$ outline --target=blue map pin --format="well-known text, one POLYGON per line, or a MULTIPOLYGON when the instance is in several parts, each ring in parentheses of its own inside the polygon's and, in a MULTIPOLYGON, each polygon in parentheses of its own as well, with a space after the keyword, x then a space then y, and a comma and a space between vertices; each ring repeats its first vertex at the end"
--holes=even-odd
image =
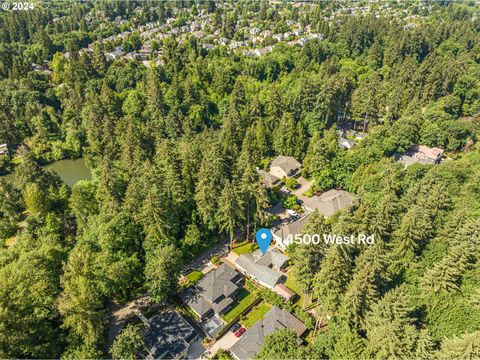
POLYGON ((265 254, 272 240, 272 234, 270 230, 265 228, 260 228, 256 233, 256 239, 259 246, 261 250, 263 255, 265 254))

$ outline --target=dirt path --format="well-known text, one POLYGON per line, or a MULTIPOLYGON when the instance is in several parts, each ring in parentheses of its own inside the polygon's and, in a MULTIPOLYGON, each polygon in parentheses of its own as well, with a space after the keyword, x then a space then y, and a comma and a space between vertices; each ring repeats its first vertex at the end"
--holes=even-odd
POLYGON ((149 307, 151 302, 148 296, 143 296, 143 297, 133 300, 124 305, 120 305, 113 302, 109 304, 107 309, 109 316, 109 324, 108 337, 106 346, 107 352, 111 346, 114 340, 118 334, 123 328, 126 324, 128 320, 134 316, 136 316, 136 311, 143 310, 149 307))

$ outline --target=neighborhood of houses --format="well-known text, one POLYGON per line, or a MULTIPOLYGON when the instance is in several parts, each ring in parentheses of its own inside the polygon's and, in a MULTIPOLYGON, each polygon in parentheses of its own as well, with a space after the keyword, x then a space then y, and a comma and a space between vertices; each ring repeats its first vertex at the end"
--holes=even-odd
MULTIPOLYGON (((302 47, 308 42, 315 39, 320 41, 324 39, 324 35, 317 30, 314 25, 288 19, 281 26, 282 31, 267 27, 265 22, 257 18, 253 21, 242 14, 237 14, 237 21, 233 24, 235 36, 228 37, 222 30, 225 24, 216 22, 214 14, 208 13, 204 8, 195 13, 189 8, 180 9, 174 8, 170 17, 161 22, 149 22, 142 25, 132 25, 142 18, 141 9, 135 10, 132 22, 126 17, 119 16, 111 21, 102 10, 96 9, 91 13, 84 15, 85 24, 91 25, 100 19, 106 20, 113 29, 114 34, 90 42, 87 47, 80 49, 79 54, 93 52, 96 45, 102 45, 106 61, 113 61, 121 59, 140 62, 147 67, 163 65, 163 55, 159 45, 164 39, 173 38, 180 43, 184 42, 192 36, 202 48, 211 51, 218 47, 225 48, 228 52, 237 51, 248 57, 260 57, 272 52, 278 43, 283 43, 289 46, 302 47), (141 46, 134 49, 124 48, 123 43, 134 33, 139 35, 141 46)), ((387 3, 374 5, 374 2, 367 1, 365 6, 345 6, 340 4, 335 10, 326 11, 322 20, 331 23, 337 22, 337 17, 371 13, 378 17, 391 15, 393 10, 396 16, 403 19, 405 23, 404 30, 416 27, 416 23, 424 18, 417 14, 410 14, 407 9, 394 9, 387 3)), ((33 70, 51 74, 48 60, 41 64, 31 63, 33 70)), ((225 14, 234 11, 234 6, 228 2, 215 4, 225 14)), ((307 1, 291 3, 293 7, 304 8, 306 12, 313 4, 307 1)), ((282 5, 278 1, 270 1, 270 6, 282 5)), ((54 22, 62 21, 65 17, 53 18, 54 22)), ((421 10, 426 11, 429 5, 422 5, 421 10)), ((65 51, 64 56, 69 59, 71 54, 65 51)), ((350 141, 345 141, 345 146, 350 146, 350 141)), ((150 11, 155 12, 154 7, 150 11)))
MULTIPOLYGON (((301 303, 302 295, 298 288, 287 250, 293 236, 303 233, 303 229, 314 210, 328 218, 352 205, 357 196, 341 189, 332 189, 320 194, 304 195, 312 185, 312 181, 302 177, 302 163, 290 156, 279 155, 270 162, 268 169, 258 169, 258 175, 267 189, 279 189, 282 196, 287 196, 291 193, 297 196, 300 207, 299 211, 284 208, 280 202, 271 208, 269 213, 277 219, 272 223, 273 242, 264 255, 251 243, 244 243, 231 250, 227 255, 198 269, 191 269, 181 277, 188 282, 188 286, 184 286, 179 294, 179 305, 165 309, 149 318, 138 311, 137 316, 144 326, 145 357, 151 359, 208 358, 221 349, 228 351, 234 359, 252 359, 259 350, 266 336, 280 329, 287 328, 294 330, 299 345, 308 340, 309 330, 304 322, 293 312, 268 303, 258 294, 265 288, 282 298, 285 303, 301 303), (285 187, 286 179, 296 178, 299 186, 292 190, 285 187)), ((78 53, 92 53, 96 45, 103 45, 105 60, 110 61, 139 61, 146 67, 163 65, 161 43, 164 39, 172 38, 181 43, 192 37, 208 52, 220 47, 230 52, 237 52, 248 57, 260 57, 272 52, 277 44, 283 43, 289 46, 301 47, 311 40, 323 41, 324 35, 313 26, 288 19, 283 23, 285 30, 276 32, 263 26, 261 22, 251 24, 240 15, 235 27, 235 38, 228 38, 221 31, 222 24, 215 25, 214 17, 203 9, 197 14, 191 14, 189 9, 174 9, 173 15, 163 23, 152 22, 132 28, 129 21, 119 16, 110 24, 119 30, 114 34, 92 42, 78 53), (137 32, 142 44, 135 49, 128 51, 121 44, 137 32)), ((394 159, 406 167, 415 163, 424 164, 439 164, 442 160, 444 150, 416 144, 408 153, 395 155, 394 159)), ((347 151, 353 148, 364 139, 367 133, 348 129, 337 129, 338 146, 347 151)), ((325 21, 335 21, 335 16, 371 12, 370 4, 365 6, 343 7, 337 12, 324 17, 325 21)), ((31 63, 33 70, 51 74, 50 63, 45 60, 42 64, 31 63)), ((404 31, 415 26, 415 22, 422 17, 405 13, 403 18, 413 22, 404 24, 404 31)), ((9 155, 8 144, 0 144, 0 155, 9 155)), ((386 3, 377 5, 379 14, 388 10, 390 5, 386 3)), ((293 6, 310 6, 310 2, 294 2, 293 6)), ((230 11, 232 6, 228 3, 216 4, 230 11)), ((94 17, 88 13, 84 18, 88 24, 94 17)), ((65 51, 64 56, 68 58, 72 55, 65 51)), ((97 13, 94 18, 99 18, 101 14, 97 13)))
MULTIPOLYGON (((301 176, 302 164, 293 157, 280 155, 271 160, 268 170, 257 170, 265 187, 281 189, 282 196, 288 196, 291 191, 283 186, 288 178, 297 178, 299 189, 294 189, 293 193, 297 195, 302 208, 297 212, 283 209, 280 203, 268 210, 278 219, 272 225, 273 242, 264 255, 254 244, 246 242, 234 248, 225 256, 219 259, 214 264, 212 260, 202 269, 189 269, 181 278, 189 283, 179 294, 179 301, 181 305, 174 309, 169 309, 148 320, 144 317, 145 329, 144 335, 148 358, 207 358, 213 356, 220 349, 227 351, 235 359, 252 359, 260 349, 265 336, 283 328, 293 329, 297 336, 299 345, 308 340, 309 329, 294 313, 268 303, 258 294, 264 288, 278 295, 286 303, 299 304, 302 294, 298 289, 292 266, 289 260, 288 251, 289 240, 296 234, 301 234, 306 223, 313 212, 317 211, 327 218, 348 207, 357 199, 355 195, 340 189, 333 189, 308 197, 302 194, 313 184, 301 176)), ((429 164, 440 163, 444 150, 419 145, 414 147, 409 153, 394 158, 406 167, 412 163, 429 164)), ((360 142, 364 134, 349 133, 348 137, 360 142)))

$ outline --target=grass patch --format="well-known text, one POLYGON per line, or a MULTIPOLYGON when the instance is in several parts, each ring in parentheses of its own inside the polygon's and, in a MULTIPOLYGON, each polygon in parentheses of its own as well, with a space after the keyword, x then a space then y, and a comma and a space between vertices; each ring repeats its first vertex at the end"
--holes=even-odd
POLYGON ((258 245, 255 243, 253 243, 245 241, 245 242, 240 243, 233 248, 233 252, 238 255, 240 255, 246 253, 250 253, 258 249, 258 245))
POLYGON ((249 279, 245 279, 245 284, 244 286, 249 292, 254 293, 258 291, 259 290, 257 286, 249 279))
POLYGON ((286 286, 299 295, 302 295, 302 293, 298 286, 294 271, 294 269, 291 269, 287 274, 287 280, 285 283, 286 286))
POLYGON ((295 275, 293 267, 287 274, 287 281, 285 282, 285 286, 286 286, 298 295, 297 299, 296 300, 297 303, 303 304, 304 293, 299 288, 295 275))
POLYGON ((260 304, 250 311, 242 322, 243 326, 248 329, 249 328, 260 319, 262 319, 270 308, 271 308, 271 305, 270 305, 265 302, 261 302, 260 304))
POLYGON ((203 274, 201 271, 195 270, 186 275, 186 278, 190 284, 194 284, 198 282, 203 276, 203 274))
POLYGON ((229 312, 222 316, 222 318, 226 323, 230 323, 232 321, 238 316, 244 312, 255 300, 255 294, 250 292, 244 288, 239 290, 235 306, 229 311, 229 312))

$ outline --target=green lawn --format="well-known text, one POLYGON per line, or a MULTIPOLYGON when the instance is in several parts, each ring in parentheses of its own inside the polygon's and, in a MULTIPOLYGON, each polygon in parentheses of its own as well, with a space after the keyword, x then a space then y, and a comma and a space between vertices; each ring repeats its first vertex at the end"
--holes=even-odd
POLYGON ((266 303, 267 302, 262 302, 249 312, 245 318, 242 322, 242 324, 245 328, 249 328, 256 322, 260 319, 262 319, 266 313, 271 307, 272 306, 266 303))
POLYGON ((198 282, 203 276, 203 274, 201 271, 195 270, 186 275, 186 277, 187 279, 190 284, 194 284, 198 282))
POLYGON ((233 252, 238 255, 240 255, 246 253, 250 253, 258 249, 258 245, 255 243, 247 242, 244 242, 240 243, 233 248, 233 252))
POLYGON ((226 314, 222 316, 222 319, 228 324, 238 316, 244 312, 255 300, 255 295, 244 288, 241 288, 238 294, 236 302, 233 308, 226 314))
POLYGON ((285 284, 286 286, 299 295, 303 294, 302 293, 297 284, 295 275, 293 269, 291 269, 287 274, 287 280, 285 284))
POLYGON ((298 299, 297 297, 297 302, 302 303, 303 303, 303 292, 299 289, 297 281, 294 273, 293 268, 287 273, 287 281, 285 282, 285 286, 286 286, 293 291, 300 297, 298 299))

